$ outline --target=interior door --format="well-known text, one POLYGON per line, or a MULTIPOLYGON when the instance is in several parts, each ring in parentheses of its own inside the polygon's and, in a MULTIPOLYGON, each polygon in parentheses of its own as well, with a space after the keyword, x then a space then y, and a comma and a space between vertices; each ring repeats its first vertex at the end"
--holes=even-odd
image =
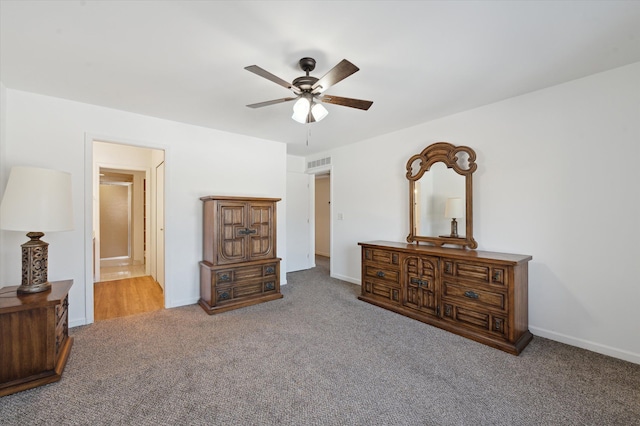
POLYGON ((164 196, 164 184, 165 166, 163 161, 156 168, 156 280, 164 291, 165 285, 165 267, 164 263, 165 251, 164 249, 165 241, 164 237, 165 233, 164 196))
POLYGON ((315 177, 306 173, 292 172, 287 172, 286 210, 287 231, 286 246, 286 267, 288 272, 308 269, 312 267, 315 261, 310 255, 311 240, 310 207, 310 183, 315 177))

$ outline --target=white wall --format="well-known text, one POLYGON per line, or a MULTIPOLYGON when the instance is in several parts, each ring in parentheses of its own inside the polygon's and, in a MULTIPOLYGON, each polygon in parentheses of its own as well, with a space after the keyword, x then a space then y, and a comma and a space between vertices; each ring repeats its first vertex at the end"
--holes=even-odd
POLYGON ((404 241, 408 233, 408 182, 405 177, 407 159, 438 140, 469 146, 477 152, 478 169, 474 176, 474 235, 479 244, 479 249, 533 255, 529 271, 529 323, 533 334, 640 363, 640 195, 637 162, 640 157, 640 62, 392 133, 317 155, 332 157, 334 186, 333 214, 343 213, 344 221, 334 220, 332 276, 360 283, 360 260, 359 241, 376 240, 404 241))
MULTIPOLYGON (((101 140, 124 142, 151 148, 166 149, 166 289, 167 307, 195 303, 199 297, 198 263, 202 256, 202 209, 199 197, 213 194, 279 197, 284 198, 286 190, 286 144, 238 135, 25 92, 6 89, 6 132, 5 153, 2 160, 7 170, 13 165, 27 165, 63 170, 72 173, 75 225, 74 231, 47 234, 45 241, 49 242, 49 280, 74 279, 70 295, 70 326, 86 323, 85 300, 85 280, 91 268, 91 199, 86 199, 85 185, 91 188, 91 165, 92 149, 89 134, 101 140)), ((0 279, 3 284, 20 283, 20 246, 27 238, 19 233, 4 231, 0 253, 3 266, 0 279)), ((284 259, 286 251, 286 209, 278 208, 278 255, 284 259)), ((6 185, 6 176, 2 175, 2 186, 6 185)), ((286 257, 282 269, 286 272, 286 257)))

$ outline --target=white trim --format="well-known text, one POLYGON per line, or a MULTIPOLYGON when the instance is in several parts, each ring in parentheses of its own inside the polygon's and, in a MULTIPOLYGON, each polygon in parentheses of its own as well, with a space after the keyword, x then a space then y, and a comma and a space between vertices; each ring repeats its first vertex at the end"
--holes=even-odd
POLYGON ((530 326, 529 328, 532 334, 572 346, 588 350, 605 355, 631 362, 636 364, 640 364, 640 354, 635 353, 623 350, 567 335, 544 329, 530 326))
MULTIPOLYGON (((330 241, 329 248, 330 254, 321 254, 322 256, 329 257, 329 267, 330 277, 335 278, 339 278, 333 275, 333 256, 332 258, 334 240, 333 233, 333 184, 334 180, 332 174, 332 167, 331 163, 326 165, 317 167, 312 170, 307 170, 308 175, 323 175, 328 173, 328 177, 330 180, 330 202, 329 206, 330 212, 329 237, 330 241)), ((314 255, 310 260, 310 266, 315 267, 315 219, 315 176, 313 176, 312 182, 313 186, 312 191, 310 186, 310 231, 311 236, 310 241, 309 253, 314 253, 314 255)))
POLYGON ((350 277, 338 274, 332 274, 331 277, 334 278, 344 281, 360 286, 362 284, 361 283, 360 279, 357 279, 350 277))

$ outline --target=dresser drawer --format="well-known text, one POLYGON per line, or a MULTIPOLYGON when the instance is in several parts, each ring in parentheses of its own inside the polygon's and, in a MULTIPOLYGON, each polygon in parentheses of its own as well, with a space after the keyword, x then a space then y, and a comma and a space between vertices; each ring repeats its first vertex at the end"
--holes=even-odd
POLYGON ((379 265, 365 264, 363 268, 364 276, 368 279, 374 279, 384 281, 387 285, 391 285, 395 287, 400 287, 400 272, 399 270, 381 266, 379 265))
POLYGON ((389 302, 400 305, 400 288, 395 286, 390 286, 383 283, 365 279, 362 288, 362 296, 379 300, 385 302, 389 302))
POLYGON ((481 309, 481 308, 461 306, 454 303, 444 302, 443 307, 442 318, 460 325, 497 336, 508 338, 509 333, 506 315, 497 314, 488 310, 481 309))
POLYGON ((500 291, 493 291, 459 282, 452 282, 447 280, 443 280, 443 285, 442 292, 443 298, 449 299, 453 302, 483 308, 496 310, 507 311, 507 296, 506 292, 500 291))
POLYGON ((508 285, 507 268, 502 266, 485 263, 476 263, 460 261, 448 259, 443 259, 443 277, 452 277, 480 283, 500 286, 504 286, 508 285))
POLYGON ((363 256, 365 261, 372 262, 379 264, 386 265, 392 265, 399 266, 400 262, 399 257, 399 253, 391 251, 375 249, 365 248, 363 251, 363 256))

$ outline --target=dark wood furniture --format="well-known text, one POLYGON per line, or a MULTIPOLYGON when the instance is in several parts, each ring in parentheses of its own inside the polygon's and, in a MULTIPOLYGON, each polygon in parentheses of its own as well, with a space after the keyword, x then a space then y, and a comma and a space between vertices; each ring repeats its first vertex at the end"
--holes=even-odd
POLYGON ((280 287, 280 258, 276 257, 276 204, 280 198, 253 198, 222 196, 209 196, 200 198, 204 202, 203 221, 203 260, 200 264, 200 305, 209 315, 281 298, 280 287))
POLYGON ((438 142, 428 146, 422 152, 411 157, 408 161, 406 167, 406 176, 409 181, 409 196, 410 232, 407 238, 407 242, 428 243, 438 246, 446 245, 455 245, 475 249, 478 245, 473 236, 473 187, 472 176, 477 168, 475 151, 467 146, 455 146, 447 142, 438 142), (441 163, 464 179, 465 229, 465 235, 456 237, 446 236, 425 235, 418 224, 422 218, 420 214, 425 208, 420 206, 422 202, 432 202, 436 196, 432 193, 421 194, 420 188, 432 186, 433 182, 428 180, 428 172, 435 163, 441 163), (418 184, 423 181, 424 186, 418 184))
POLYGON ((477 168, 475 151, 465 146, 455 146, 447 142, 436 142, 410 158, 406 166, 406 176, 409 181, 409 198, 410 232, 406 240, 413 244, 379 241, 358 243, 362 248, 362 287, 359 299, 516 355, 534 338, 528 329, 528 262, 533 258, 527 255, 507 254, 472 250, 478 245, 473 236, 473 191, 472 176, 477 168), (465 227, 463 235, 459 237, 452 222, 450 236, 439 235, 446 209, 444 200, 453 198, 464 202, 465 227), (457 248, 444 248, 450 244, 457 248))
POLYGON ((17 295, 17 286, 0 288, 0 397, 60 380, 72 346, 73 338, 68 336, 68 292, 74 282, 71 280, 51 282, 51 289, 45 292, 17 295))
POLYGON ((533 336, 528 329, 528 262, 532 256, 457 249, 393 242, 376 241, 358 243, 362 248, 362 287, 359 299, 516 355, 530 342, 533 336))

